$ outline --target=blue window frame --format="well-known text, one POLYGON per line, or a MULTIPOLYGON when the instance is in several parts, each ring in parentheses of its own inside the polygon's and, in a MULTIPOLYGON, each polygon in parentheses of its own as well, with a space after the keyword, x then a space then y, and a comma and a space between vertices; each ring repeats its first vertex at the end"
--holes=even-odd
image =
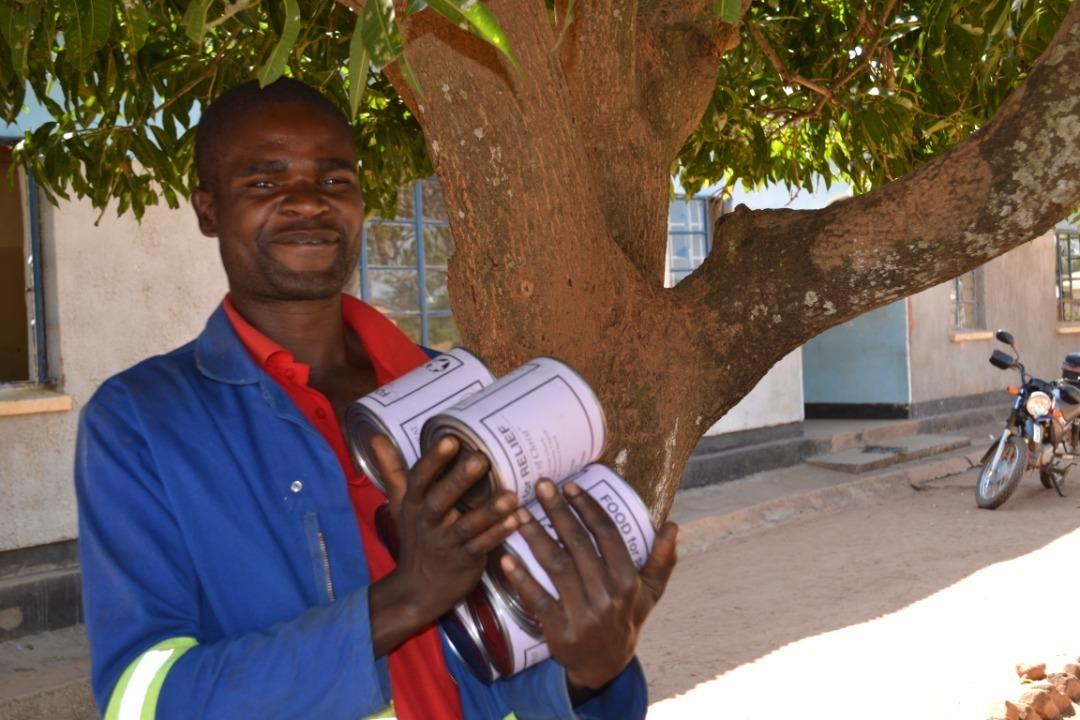
POLYGON ((704 260, 710 251, 711 237, 707 197, 695 197, 687 199, 683 196, 672 201, 669 208, 667 265, 668 269, 667 286, 671 287, 693 272, 704 260))
POLYGON ((20 172, 9 175, 12 162, 10 145, 17 140, 0 137, 0 385, 40 385, 49 383, 44 312, 43 274, 37 186, 32 177, 20 172))
POLYGON ((416 182, 399 190, 397 215, 393 218, 372 217, 365 223, 360 261, 361 297, 383 312, 416 341, 433 348, 446 349, 461 341, 451 314, 447 286, 447 262, 453 251, 453 241, 440 189, 434 178, 416 182))

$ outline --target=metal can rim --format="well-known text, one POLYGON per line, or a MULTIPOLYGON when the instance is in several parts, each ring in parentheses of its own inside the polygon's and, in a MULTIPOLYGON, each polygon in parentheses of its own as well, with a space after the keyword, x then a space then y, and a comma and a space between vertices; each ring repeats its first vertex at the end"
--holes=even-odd
POLYGON ((378 488, 385 494, 386 490, 385 483, 381 477, 373 458, 366 458, 359 444, 355 439, 354 427, 362 423, 370 425, 380 433, 386 436, 400 454, 401 450, 397 442, 384 421, 372 410, 361 402, 362 398, 353 402, 346 411, 346 440, 356 469, 365 474, 372 482, 378 488))

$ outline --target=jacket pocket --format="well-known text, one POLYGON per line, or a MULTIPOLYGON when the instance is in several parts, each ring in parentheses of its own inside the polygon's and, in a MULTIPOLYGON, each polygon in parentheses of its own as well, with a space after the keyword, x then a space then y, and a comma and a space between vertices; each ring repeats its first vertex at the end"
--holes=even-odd
POLYGON ((328 604, 334 602, 335 597, 330 559, 325 536, 321 529, 317 513, 313 512, 306 512, 303 516, 304 526, 309 548, 309 554, 316 593, 320 604, 328 604))

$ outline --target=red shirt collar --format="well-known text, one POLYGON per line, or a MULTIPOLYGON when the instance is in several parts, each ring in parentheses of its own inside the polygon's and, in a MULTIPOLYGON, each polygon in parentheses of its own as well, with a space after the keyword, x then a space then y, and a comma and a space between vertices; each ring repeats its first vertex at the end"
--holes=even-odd
MULTIPOLYGON (((427 361, 427 355, 387 318, 368 304, 350 295, 341 294, 343 321, 357 335, 375 371, 377 382, 382 385, 406 373, 427 361)), ((238 336, 257 365, 264 370, 293 371, 290 378, 298 384, 307 385, 310 366, 295 361, 293 354, 258 330, 242 317, 227 294, 223 301, 223 308, 238 336)))

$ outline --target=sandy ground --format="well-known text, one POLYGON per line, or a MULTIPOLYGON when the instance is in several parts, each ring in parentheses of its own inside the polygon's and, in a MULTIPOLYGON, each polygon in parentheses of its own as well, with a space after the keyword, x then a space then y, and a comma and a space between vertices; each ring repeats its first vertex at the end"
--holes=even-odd
POLYGON ((647 625, 639 651, 651 686, 651 718, 748 718, 984 718, 992 702, 1018 694, 1017 661, 1075 660, 1080 653, 1080 628, 1075 607, 1080 588, 1080 469, 1069 476, 1064 500, 1042 489, 1034 475, 1027 475, 1009 502, 996 512, 977 510, 973 500, 974 471, 938 481, 921 491, 868 506, 848 508, 719 543, 707 551, 683 556, 664 598, 647 625))

